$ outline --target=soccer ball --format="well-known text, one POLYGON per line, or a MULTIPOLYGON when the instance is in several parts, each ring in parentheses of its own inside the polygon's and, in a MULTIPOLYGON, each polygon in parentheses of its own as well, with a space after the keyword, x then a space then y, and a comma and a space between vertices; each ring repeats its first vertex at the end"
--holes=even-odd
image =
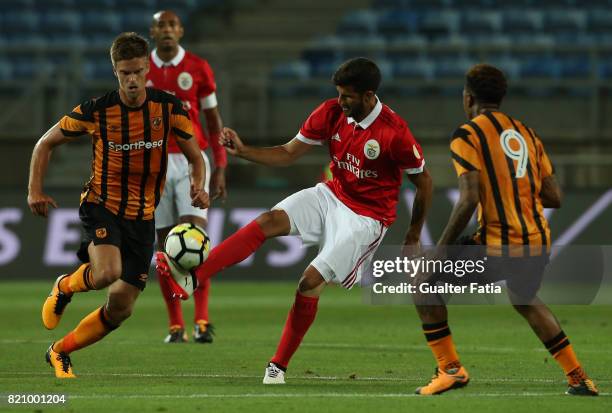
POLYGON ((206 232, 201 228, 196 225, 189 223, 185 223, 175 226, 168 234, 164 243, 164 249, 168 257, 178 266, 185 271, 191 271, 201 264, 207 259, 210 248, 210 240, 206 232))

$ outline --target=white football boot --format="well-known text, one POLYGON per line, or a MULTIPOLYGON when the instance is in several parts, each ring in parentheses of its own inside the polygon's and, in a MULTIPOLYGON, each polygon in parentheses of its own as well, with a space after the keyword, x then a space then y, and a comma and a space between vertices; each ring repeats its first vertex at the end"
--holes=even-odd
POLYGON ((263 384, 285 384, 285 371, 283 370, 274 363, 270 362, 265 370, 265 374, 263 380, 263 384))

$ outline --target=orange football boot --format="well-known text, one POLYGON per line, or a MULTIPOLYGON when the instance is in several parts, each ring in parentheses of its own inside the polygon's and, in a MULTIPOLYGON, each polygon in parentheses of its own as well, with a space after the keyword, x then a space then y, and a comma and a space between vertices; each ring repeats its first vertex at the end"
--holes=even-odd
POLYGON ((53 350, 53 344, 51 344, 46 353, 46 360, 55 370, 55 376, 58 378, 74 378, 78 377, 73 373, 72 364, 69 356, 65 353, 58 353, 53 350))
POLYGON ((430 383, 425 386, 417 388, 415 392, 416 394, 425 395, 435 395, 443 393, 449 390, 460 388, 466 386, 469 381, 469 376, 465 368, 462 365, 461 367, 448 369, 446 371, 436 368, 435 373, 430 383))
POLYGON ((69 275, 65 274, 57 278, 50 293, 44 303, 42 309, 42 319, 44 327, 50 330, 56 328, 60 321, 66 306, 71 300, 72 294, 69 295, 60 291, 59 286, 59 281, 69 275))

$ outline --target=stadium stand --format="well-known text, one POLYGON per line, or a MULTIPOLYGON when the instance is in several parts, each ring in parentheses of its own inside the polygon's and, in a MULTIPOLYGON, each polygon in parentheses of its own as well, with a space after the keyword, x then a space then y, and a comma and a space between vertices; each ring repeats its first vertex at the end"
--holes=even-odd
MULTIPOLYGON (((278 143, 290 136, 320 99, 335 95, 328 79, 341 61, 360 54, 376 59, 384 75, 381 96, 403 112, 432 155, 447 165, 447 133, 462 119, 457 94, 464 71, 473 63, 484 61, 501 66, 512 81, 512 94, 507 104, 529 114, 525 119, 544 135, 555 138, 551 148, 569 157, 558 167, 571 172, 575 161, 569 156, 576 141, 603 156, 612 139, 612 121, 605 114, 611 104, 612 54, 612 0, 595 0, 340 0, 333 2, 307 0, 93 0, 82 2, 73 0, 0 0, 0 102, 10 109, 0 116, 0 139, 31 139, 75 102, 98 94, 115 85, 107 48, 119 31, 136 31, 148 37, 149 16, 156 10, 169 7, 180 13, 187 28, 186 46, 210 60, 218 77, 219 95, 224 121, 263 143, 278 143), (15 115, 32 106, 32 120, 15 115)), ((602 185, 608 182, 605 168, 587 166, 575 177, 577 185, 602 185)), ((75 175, 67 156, 66 169, 59 168, 55 176, 75 175)), ((453 173, 437 172, 437 176, 454 180, 453 173)), ((83 155, 83 166, 88 166, 85 148, 75 150, 83 155)), ((575 175, 559 173, 566 184, 575 175)))
MULTIPOLYGON (((40 51, 50 46, 56 52, 72 48, 79 49, 97 48, 101 49, 96 56, 92 56, 85 61, 86 76, 96 79, 112 79, 112 71, 92 67, 107 57, 106 49, 114 37, 121 31, 135 31, 148 36, 149 24, 148 18, 155 10, 170 8, 175 10, 186 20, 190 13, 197 8, 212 4, 210 1, 199 2, 192 0, 92 0, 77 3, 73 0, 17 0, 15 1, 2 1, 0 15, 0 45, 9 46, 12 50, 25 49, 35 49, 29 55, 25 55, 18 60, 9 59, 3 60, 0 76, 8 77, 7 73, 15 74, 19 78, 36 77, 40 51)), ((52 71, 59 69, 61 65, 50 64, 47 69, 52 71)))
MULTIPOLYGON (((507 53, 503 62, 508 64, 508 70, 513 78, 587 78, 607 74, 608 61, 588 52, 570 49, 575 47, 584 49, 588 45, 605 47, 612 37, 612 13, 607 9, 612 3, 603 0, 593 1, 534 1, 504 2, 496 0, 375 0, 370 8, 348 12, 342 19, 335 34, 321 39, 315 39, 298 60, 310 66, 309 75, 314 78, 326 73, 319 69, 351 55, 360 54, 389 58, 395 78, 419 78, 431 80, 461 76, 466 65, 475 60, 468 56, 458 56, 454 65, 444 49, 483 48, 478 57, 501 63, 497 55, 502 51, 507 53), (411 52, 419 57, 413 69, 409 67, 409 58, 396 56, 411 52), (536 48, 537 57, 522 53, 517 46, 536 48), (349 44, 360 43, 366 47, 365 51, 352 49, 349 44)), ((280 69, 272 71, 273 78, 278 73, 288 74, 280 69)), ((297 62, 289 62, 289 66, 298 66, 297 62)), ((303 68, 298 77, 303 80, 303 68)))

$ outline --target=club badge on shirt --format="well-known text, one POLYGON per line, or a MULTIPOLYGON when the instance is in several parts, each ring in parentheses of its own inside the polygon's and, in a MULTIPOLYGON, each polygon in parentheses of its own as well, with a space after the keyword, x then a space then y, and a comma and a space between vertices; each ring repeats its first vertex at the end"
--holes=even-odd
POLYGON ((161 129, 162 123, 162 118, 160 117, 156 117, 151 119, 151 125, 153 130, 157 131, 161 129))
POLYGON ((193 79, 191 75, 187 72, 183 72, 178 75, 177 82, 180 88, 185 91, 190 89, 193 85, 193 79))
POLYGON ((364 153, 367 158, 371 160, 377 159, 380 153, 380 147, 379 143, 375 140, 374 139, 370 139, 365 143, 364 148, 364 153))

